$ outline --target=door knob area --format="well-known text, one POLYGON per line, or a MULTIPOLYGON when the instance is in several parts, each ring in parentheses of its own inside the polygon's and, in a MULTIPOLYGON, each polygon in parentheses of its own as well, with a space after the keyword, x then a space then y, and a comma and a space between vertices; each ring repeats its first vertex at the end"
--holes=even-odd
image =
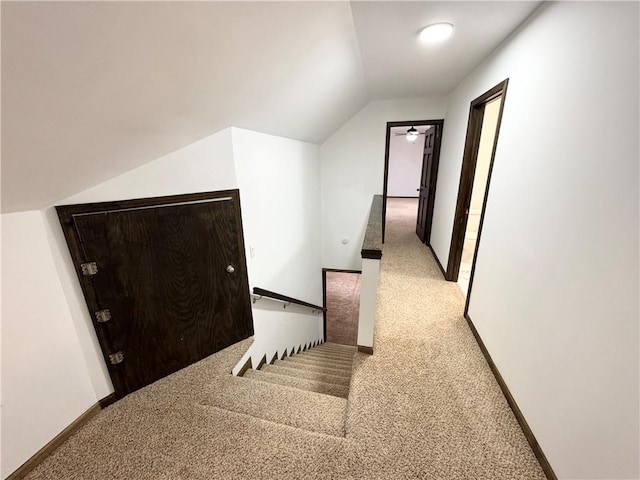
POLYGON ((235 269, 233 265, 229 264, 226 268, 226 272, 231 274, 235 272, 235 269))

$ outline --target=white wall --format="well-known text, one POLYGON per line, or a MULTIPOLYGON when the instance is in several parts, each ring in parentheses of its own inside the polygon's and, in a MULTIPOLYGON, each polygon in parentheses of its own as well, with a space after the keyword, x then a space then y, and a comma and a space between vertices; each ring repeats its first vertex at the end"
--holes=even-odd
POLYGON ((373 347, 377 304, 377 292, 379 276, 380 260, 376 259, 365 259, 362 259, 362 270, 360 296, 357 341, 357 346, 373 347))
POLYGON ((233 127, 233 146, 238 186, 240 193, 250 285, 274 291, 312 303, 322 302, 322 282, 320 258, 320 181, 319 146, 233 127), (250 247, 255 250, 252 258, 250 247))
MULTIPOLYGON (((418 190, 420 184, 424 150, 425 135, 421 135, 413 142, 408 142, 405 135, 395 135, 395 133, 405 133, 409 127, 393 127, 391 133, 389 155, 389 164, 387 188, 387 196, 410 197, 418 198, 418 190)), ((427 129, 427 126, 416 128, 421 132, 427 129)))
MULTIPOLYGON (((322 303, 320 248, 319 146, 236 128, 229 128, 58 203, 63 204, 94 202, 239 188, 250 285, 261 287, 316 304, 322 303)), ((54 208, 45 211, 49 229, 48 235, 70 309, 73 315, 97 397, 101 398, 113 391, 89 315, 54 208)), ((298 317, 298 326, 307 325, 297 336, 318 338, 318 317, 305 310, 290 310, 281 320, 285 323, 298 317)), ((274 329, 271 308, 263 302, 254 306, 254 319, 257 344, 263 337, 260 333, 274 329)))
POLYGON ((639 479, 639 312, 638 308, 639 220, 638 164, 639 92, 638 3, 567 2, 546 4, 513 37, 460 84, 450 96, 443 138, 432 238, 433 248, 443 263, 447 261, 470 102, 507 77, 509 82, 468 313, 557 475, 562 479, 639 479))
POLYGON ((57 204, 65 204, 108 201, 114 200, 194 193, 236 188, 236 183, 231 140, 231 128, 227 128, 158 159, 68 198, 57 204))
MULTIPOLYGON (((113 391, 104 361, 54 207, 40 212, 3 215, 3 282, 7 287, 3 292, 3 416, 3 476, 8 475, 93 404, 113 391)), ((243 130, 229 128, 127 173, 59 202, 63 204, 95 202, 240 188, 250 284, 272 290, 316 304, 322 303, 320 248, 320 176, 319 146, 243 130), (255 257, 251 257, 250 245, 254 247, 255 257)), ((289 309, 285 315, 264 300, 254 307, 256 344, 269 337, 278 321, 289 332, 291 347, 301 337, 300 344, 322 338, 322 318, 303 309, 289 309)))
MULTIPOLYGON (((236 188, 236 183, 231 140, 231 129, 226 129, 133 170, 59 202, 58 205, 129 199, 236 188)), ((55 262, 89 370, 97 398, 102 398, 114 392, 92 323, 55 210, 52 206, 44 211, 48 226, 47 232, 55 262)))
POLYGON ((375 101, 370 103, 330 137, 320 148, 321 164, 322 226, 322 265, 327 268, 360 269, 361 265, 360 252, 373 195, 383 193, 384 157, 386 130, 386 123, 392 121, 428 120, 444 118, 445 106, 445 98, 433 98, 375 101), (347 245, 342 244, 342 239, 348 239, 347 245))
POLYGON ((40 211, 2 215, 2 416, 2 479, 6 477, 21 465, 97 401, 70 313, 64 295, 47 240, 46 226, 40 211))
MULTIPOLYGON (((2 476, 7 476, 98 400, 110 394, 113 389, 55 210, 52 206, 43 211, 2 215, 3 233, 2 267, 3 287, 2 310, 3 324, 2 375, 3 389, 2 476)), ((231 130, 227 129, 134 170, 58 203, 65 204, 103 201, 237 188, 231 140, 231 130)))
MULTIPOLYGON (((232 136, 237 180, 240 193, 250 288, 258 287, 322 306, 322 280, 320 256, 320 175, 319 146, 237 128, 233 128, 232 136)), ((253 351, 255 364, 265 352, 270 358, 276 350, 280 350, 300 339, 298 344, 320 339, 322 335, 322 317, 310 314, 308 309, 289 308, 284 313, 281 305, 263 299, 254 305, 253 312, 255 332, 253 351)))

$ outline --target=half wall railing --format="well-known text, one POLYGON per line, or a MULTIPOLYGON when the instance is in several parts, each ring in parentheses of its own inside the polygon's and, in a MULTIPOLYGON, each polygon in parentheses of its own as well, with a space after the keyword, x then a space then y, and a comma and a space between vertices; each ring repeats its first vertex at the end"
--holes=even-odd
POLYGON ((362 263, 362 270, 359 317, 357 343, 359 352, 373 354, 373 345, 377 299, 378 278, 382 253, 382 216, 383 200, 382 195, 374 195, 361 251, 362 263))

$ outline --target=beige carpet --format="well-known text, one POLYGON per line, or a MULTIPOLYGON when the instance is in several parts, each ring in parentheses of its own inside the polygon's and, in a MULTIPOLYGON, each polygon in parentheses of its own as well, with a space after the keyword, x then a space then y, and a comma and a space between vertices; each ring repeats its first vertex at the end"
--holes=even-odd
POLYGON ((433 258, 413 233, 415 222, 415 201, 389 200, 389 227, 381 268, 374 356, 356 354, 348 399, 242 378, 231 378, 228 373, 250 343, 248 339, 125 398, 99 414, 27 477, 33 479, 280 479, 284 478, 351 479, 485 479, 490 480, 545 479, 541 470, 461 314, 464 302, 456 284, 444 282, 433 258), (281 420, 313 423, 320 431, 280 424, 281 420), (300 406, 282 409, 283 397, 297 399, 300 406), (326 434, 344 428, 344 436, 326 434), (234 411, 214 405, 233 406, 234 411))

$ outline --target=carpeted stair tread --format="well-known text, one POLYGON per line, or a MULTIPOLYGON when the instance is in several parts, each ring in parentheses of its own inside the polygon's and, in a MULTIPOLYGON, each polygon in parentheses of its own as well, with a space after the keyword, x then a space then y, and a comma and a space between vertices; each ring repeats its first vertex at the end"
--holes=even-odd
POLYGON ((354 347, 356 346, 339 343, 326 341, 326 342, 320 344, 320 346, 332 346, 346 348, 356 348, 354 347))
POLYGON ((320 373, 333 375, 340 376, 348 378, 351 376, 351 372, 343 369, 338 369, 314 365, 298 362, 292 361, 288 359, 283 360, 278 360, 273 364, 276 365, 283 366, 289 368, 295 368, 299 369, 312 371, 320 373))
POLYGON ((309 364, 313 364, 330 367, 331 368, 340 368, 350 370, 353 368, 353 364, 350 362, 340 362, 328 359, 323 358, 319 358, 307 356, 298 356, 296 357, 292 357, 291 360, 295 360, 302 361, 309 364))
POLYGON ((331 356, 325 356, 313 354, 304 354, 298 357, 306 358, 314 360, 331 362, 348 366, 353 366, 353 359, 339 359, 335 357, 331 356))
POLYGON ((329 353, 313 352, 304 352, 304 353, 299 354, 306 357, 330 360, 337 362, 353 364, 353 355, 349 357, 344 357, 336 355, 333 355, 329 353))
POLYGON ((337 347, 324 344, 314 348, 308 350, 313 351, 322 351, 320 350, 330 351, 341 354, 345 354, 354 353, 357 351, 357 348, 353 346, 337 346, 337 347))
POLYGON ((329 349, 334 351, 347 352, 353 352, 357 351, 355 346, 336 344, 330 343, 325 343, 315 348, 322 349, 329 349))
POLYGON ((300 362, 314 365, 323 366, 340 369, 351 370, 352 368, 352 363, 344 363, 322 358, 322 359, 315 358, 303 355, 296 355, 288 358, 289 362, 290 361, 300 362))
POLYGON ((292 355, 291 358, 299 357, 300 358, 309 358, 321 360, 331 361, 337 363, 345 363, 351 365, 354 359, 349 357, 339 357, 334 355, 310 352, 306 352, 296 355, 292 355))
POLYGON ((261 369, 261 371, 283 375, 293 376, 301 378, 323 382, 348 386, 350 385, 350 378, 348 377, 325 374, 308 370, 286 367, 282 364, 277 365, 264 365, 261 369))
POLYGON ((316 361, 302 358, 298 357, 290 357, 282 361, 285 363, 293 363, 297 364, 314 366, 323 368, 327 368, 341 371, 345 374, 350 375, 352 368, 351 366, 346 366, 328 362, 322 361, 316 361))
POLYGON ((336 436, 344 436, 344 419, 347 403, 345 398, 259 381, 229 375, 218 379, 213 386, 216 391, 203 399, 201 405, 207 405, 306 430, 336 436))
POLYGON ((350 358, 354 356, 357 352, 356 350, 348 351, 336 350, 318 347, 314 349, 308 351, 310 352, 328 354, 342 358, 346 357, 350 358))
POLYGON ((248 370, 243 377, 259 381, 282 385, 312 392, 321 393, 327 395, 331 395, 344 398, 348 398, 349 387, 344 385, 321 382, 314 380, 307 379, 258 370, 248 370))
POLYGON ((328 350, 321 350, 318 348, 312 349, 300 353, 307 354, 330 356, 335 358, 344 359, 350 359, 354 357, 356 352, 351 352, 345 353, 339 352, 335 352, 328 350))

